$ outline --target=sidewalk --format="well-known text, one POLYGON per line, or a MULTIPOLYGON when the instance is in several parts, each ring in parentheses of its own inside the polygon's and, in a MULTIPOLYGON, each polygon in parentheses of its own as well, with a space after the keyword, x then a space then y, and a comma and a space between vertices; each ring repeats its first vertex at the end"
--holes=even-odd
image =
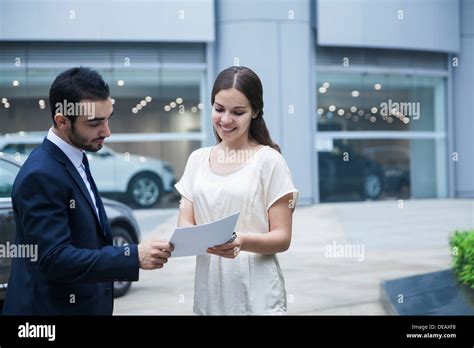
MULTIPOLYGON (((451 258, 448 237, 456 229, 465 229, 474 227, 474 200, 460 200, 441 199, 437 200, 405 200, 403 208, 399 208, 397 201, 319 204, 307 207, 297 207, 293 222, 293 241, 289 251, 280 255, 280 263, 285 274, 288 299, 289 314, 318 314, 363 315, 386 314, 379 301, 380 281, 406 276, 436 271, 450 267, 451 258), (342 256, 337 253, 341 250, 345 251, 342 256), (336 252, 330 257, 328 251, 336 252)), ((194 267, 194 257, 171 259, 162 271, 140 271, 140 282, 134 283, 129 293, 115 301, 114 315, 140 314, 151 315, 176 314, 192 314, 194 267)), ((169 238, 176 224, 177 212, 150 233, 146 234, 145 238, 169 238)))

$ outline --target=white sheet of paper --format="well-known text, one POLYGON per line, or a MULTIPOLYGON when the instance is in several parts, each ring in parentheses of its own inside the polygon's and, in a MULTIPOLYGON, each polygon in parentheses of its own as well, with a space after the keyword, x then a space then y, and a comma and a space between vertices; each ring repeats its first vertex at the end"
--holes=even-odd
POLYGON ((207 248, 217 245, 223 244, 232 238, 236 223, 240 213, 238 212, 224 218, 210 223, 188 227, 180 227, 176 228, 169 242, 174 245, 174 250, 171 254, 171 257, 176 257, 200 255, 207 254, 207 248))

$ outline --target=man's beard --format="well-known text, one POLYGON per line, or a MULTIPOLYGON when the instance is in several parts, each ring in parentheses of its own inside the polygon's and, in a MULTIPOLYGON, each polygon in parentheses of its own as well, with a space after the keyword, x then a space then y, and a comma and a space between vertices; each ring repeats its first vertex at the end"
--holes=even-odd
POLYGON ((71 123, 71 128, 68 135, 71 142, 75 147, 91 152, 96 152, 100 150, 103 146, 102 144, 97 144, 97 147, 87 142, 87 139, 83 138, 80 134, 76 132, 75 128, 73 123, 71 123))

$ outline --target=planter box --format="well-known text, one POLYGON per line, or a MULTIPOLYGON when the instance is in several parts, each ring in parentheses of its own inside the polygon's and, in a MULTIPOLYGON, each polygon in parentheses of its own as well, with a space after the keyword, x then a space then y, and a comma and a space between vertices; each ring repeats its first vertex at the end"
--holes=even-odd
POLYGON ((453 271, 451 269, 442 271, 403 278, 382 282, 381 287, 381 299, 384 306, 388 313, 392 315, 474 315, 474 290, 458 282, 453 271))

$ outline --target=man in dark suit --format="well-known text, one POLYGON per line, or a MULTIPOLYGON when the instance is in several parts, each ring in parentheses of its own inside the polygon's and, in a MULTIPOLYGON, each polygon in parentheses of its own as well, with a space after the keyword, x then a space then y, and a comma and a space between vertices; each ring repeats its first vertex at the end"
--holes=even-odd
POLYGON ((139 277, 139 269, 160 269, 167 261, 173 248, 167 241, 148 241, 138 245, 112 246, 111 231, 103 205, 90 171, 84 150, 95 152, 101 149, 105 138, 110 137, 109 121, 113 113, 113 107, 108 86, 96 71, 82 67, 68 70, 60 74, 52 84, 49 97, 52 113, 53 125, 43 143, 32 152, 22 167, 13 185, 12 200, 17 229, 16 234, 16 245, 37 246, 37 261, 30 258, 13 258, 3 314, 12 315, 111 315, 113 311, 113 280, 137 281, 139 277))

